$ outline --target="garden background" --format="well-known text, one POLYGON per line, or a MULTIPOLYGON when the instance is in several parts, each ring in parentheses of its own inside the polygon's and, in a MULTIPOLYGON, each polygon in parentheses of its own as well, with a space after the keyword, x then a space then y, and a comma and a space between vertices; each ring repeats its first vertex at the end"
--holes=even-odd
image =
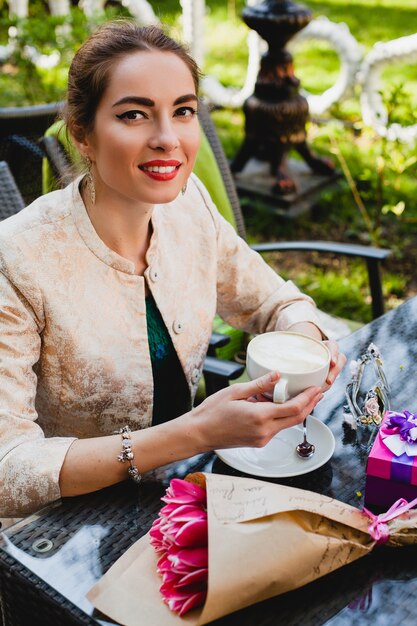
MULTIPOLYGON (((293 220, 278 217, 259 203, 242 202, 250 241, 310 239, 324 239, 373 244, 390 248, 393 253, 382 270, 386 306, 390 309, 417 292, 417 145, 389 141, 378 136, 361 121, 358 86, 350 97, 334 106, 319 120, 312 120, 308 126, 309 143, 319 152, 332 156, 339 169, 344 165, 345 175, 336 187, 323 193, 313 212, 293 220)), ((118 3, 108 2, 104 16, 88 20, 75 2, 67 19, 49 16, 48 4, 40 0, 30 0, 29 18, 18 23, 9 18, 7 2, 0 0, 0 45, 6 45, 10 36, 15 37, 16 50, 8 60, 0 64, 0 106, 16 106, 64 99, 68 65, 74 52, 98 21, 129 13, 118 3), (48 55, 59 49, 61 59, 54 68, 38 68, 24 54, 27 44, 48 55)), ((322 309, 352 319, 368 321, 370 317, 366 270, 362 263, 315 253, 275 254, 269 259, 282 275, 292 278, 304 290, 312 295, 322 309)), ((417 0, 358 0, 350 2, 341 0, 305 0, 315 17, 324 16, 335 22, 345 22, 365 53, 378 41, 387 41, 417 32, 417 0)), ((225 86, 241 87, 245 77, 247 58, 246 40, 248 29, 240 18, 244 0, 206 0, 204 73, 215 75, 225 86)), ((381 75, 383 100, 389 115, 389 121, 411 126, 417 123, 417 64, 397 63, 386 68, 381 75)), ((339 59, 333 48, 323 41, 309 39, 292 48, 295 62, 295 72, 310 93, 320 93, 332 85, 339 71, 339 59)), ((243 138, 243 113, 239 110, 223 109, 214 111, 213 117, 228 157, 234 155, 243 138)), ((161 0, 149 2, 162 23, 166 23, 174 36, 181 36, 180 0, 161 0)))

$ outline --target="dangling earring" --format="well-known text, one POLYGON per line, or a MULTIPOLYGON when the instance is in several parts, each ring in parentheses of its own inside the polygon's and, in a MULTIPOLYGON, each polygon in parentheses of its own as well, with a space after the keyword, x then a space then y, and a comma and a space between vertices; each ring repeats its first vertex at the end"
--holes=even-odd
POLYGON ((88 157, 86 157, 87 166, 88 170, 86 176, 86 178, 87 186, 91 202, 94 206, 96 199, 96 193, 94 181, 91 171, 92 163, 91 159, 88 157))
POLYGON ((186 181, 181 190, 182 195, 185 195, 187 188, 187 182, 189 181, 186 181))

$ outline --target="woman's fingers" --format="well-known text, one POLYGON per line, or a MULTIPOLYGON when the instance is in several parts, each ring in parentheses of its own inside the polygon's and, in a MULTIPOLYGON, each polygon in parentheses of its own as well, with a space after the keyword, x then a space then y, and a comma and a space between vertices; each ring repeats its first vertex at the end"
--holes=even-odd
POLYGON ((270 439, 280 431, 299 424, 311 413, 318 402, 322 399, 323 395, 322 390, 316 387, 312 387, 304 391, 300 394, 287 402, 280 404, 269 402, 266 406, 263 402, 258 402, 256 407, 252 406, 254 419, 256 414, 256 423, 260 426, 255 443, 251 444, 262 447, 267 444, 270 439))
POLYGON ((317 387, 311 387, 285 403, 278 404, 266 399, 264 393, 272 392, 274 386, 279 379, 278 372, 273 372, 253 381, 233 385, 210 396, 202 403, 193 409, 193 417, 198 419, 198 425, 199 437, 204 443, 203 449, 210 449, 249 446, 264 446, 279 431, 300 423, 310 414, 317 403, 322 397, 322 390, 317 387), (256 396, 262 399, 256 401, 256 396))
POLYGON ((321 389, 316 387, 311 387, 290 400, 282 404, 277 404, 271 403, 270 412, 270 416, 275 423, 275 427, 279 427, 276 431, 301 423, 313 410, 316 405, 323 397, 323 393, 321 389))
POLYGON ((229 387, 229 392, 232 400, 246 400, 253 404, 258 403, 264 405, 259 411, 265 411, 265 417, 271 419, 279 419, 283 417, 292 416, 304 415, 306 409, 311 411, 317 403, 323 396, 322 389, 318 387, 311 387, 305 390, 293 398, 284 403, 274 403, 268 398, 268 394, 272 396, 274 387, 280 377, 278 372, 271 372, 263 376, 252 381, 245 383, 236 384, 229 387))
POLYGON ((321 388, 315 387, 310 387, 293 398, 283 403, 275 403, 261 396, 261 400, 257 400, 257 396, 253 396, 248 399, 251 403, 259 404, 258 408, 253 410, 263 414, 265 419, 280 420, 287 418, 292 421, 291 425, 297 423, 310 413, 316 405, 323 397, 323 392, 321 388))
POLYGON ((338 356, 340 352, 338 344, 336 341, 330 339, 324 342, 328 348, 330 352, 331 356, 331 360, 330 367, 336 365, 338 358, 338 356))
POLYGON ((329 371, 328 375, 326 379, 326 385, 325 390, 331 386, 343 367, 346 362, 346 358, 344 354, 340 352, 339 347, 336 341, 332 340, 328 340, 324 342, 330 350, 331 358, 329 371))
POLYGON ((243 399, 248 399, 252 397, 267 393, 272 394, 275 385, 278 381, 280 377, 279 372, 275 371, 271 371, 263 376, 246 383, 238 383, 230 386, 229 388, 231 392, 232 399, 236 400, 243 399))
MULTIPOLYGON (((321 388, 315 387, 310 387, 285 403, 281 404, 277 404, 277 413, 281 411, 283 415, 293 416, 304 415, 305 411, 316 405, 318 401, 324 397, 321 388)), ((276 417, 280 417, 279 413, 276 417)))

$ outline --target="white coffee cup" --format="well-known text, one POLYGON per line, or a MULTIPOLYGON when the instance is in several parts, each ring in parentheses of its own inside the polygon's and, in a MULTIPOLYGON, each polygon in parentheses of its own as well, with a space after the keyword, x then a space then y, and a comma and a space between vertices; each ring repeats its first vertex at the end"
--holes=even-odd
POLYGON ((320 387, 324 385, 329 371, 331 355, 329 350, 324 343, 300 333, 285 331, 276 331, 258 335, 249 342, 247 349, 246 365, 249 377, 253 380, 271 371, 276 370, 280 373, 280 377, 270 397, 276 403, 282 403, 297 395, 306 389, 313 386, 320 387))

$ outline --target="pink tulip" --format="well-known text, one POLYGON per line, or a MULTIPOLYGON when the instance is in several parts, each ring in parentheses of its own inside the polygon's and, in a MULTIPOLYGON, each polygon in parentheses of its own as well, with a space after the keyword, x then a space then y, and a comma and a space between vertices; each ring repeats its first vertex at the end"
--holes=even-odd
POLYGON ((178 612, 181 617, 187 613, 187 612, 204 604, 207 596, 207 591, 200 591, 193 593, 173 593, 168 597, 164 598, 164 600, 172 611, 178 612))
POLYGON ((206 503, 206 491, 197 485, 178 479, 173 479, 165 494, 161 499, 166 503, 159 513, 159 517, 154 522, 150 531, 150 542, 157 553, 161 554, 157 564, 157 571, 163 580, 160 590, 164 600, 172 611, 178 612, 181 617, 190 610, 204 604, 207 594, 208 568, 208 533, 206 503))
POLYGON ((186 586, 192 584, 204 582, 207 584, 208 568, 202 568, 191 572, 181 577, 176 584, 177 589, 178 588, 186 586))
POLYGON ((172 521, 182 521, 186 522, 196 518, 203 519, 207 519, 207 513, 205 509, 200 505, 197 506, 189 504, 187 505, 183 505, 177 506, 168 514, 163 514, 172 521))
POLYGON ((187 613, 187 612, 204 604, 207 596, 207 591, 202 591, 189 596, 187 600, 184 601, 179 611, 179 614, 181 617, 187 613))
POLYGON ((208 566, 208 547, 202 547, 172 550, 168 555, 168 560, 172 563, 174 567, 183 566, 190 568, 199 568, 208 566))
POLYGON ((169 503, 185 504, 190 503, 195 503, 199 502, 206 505, 206 492, 204 489, 193 483, 179 479, 172 479, 169 486, 166 491, 166 495, 161 498, 164 502, 169 503))

